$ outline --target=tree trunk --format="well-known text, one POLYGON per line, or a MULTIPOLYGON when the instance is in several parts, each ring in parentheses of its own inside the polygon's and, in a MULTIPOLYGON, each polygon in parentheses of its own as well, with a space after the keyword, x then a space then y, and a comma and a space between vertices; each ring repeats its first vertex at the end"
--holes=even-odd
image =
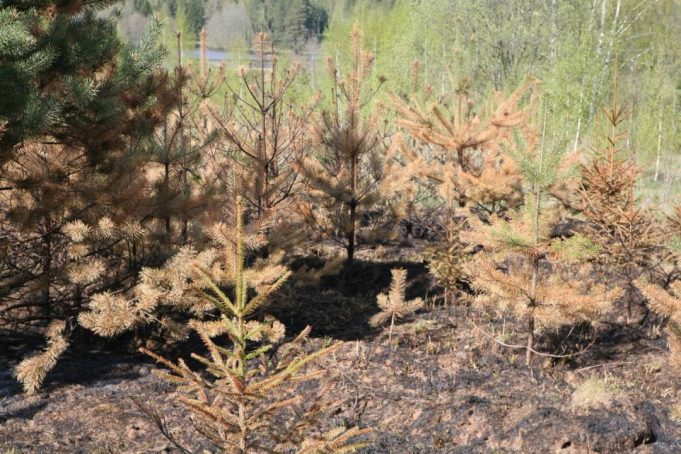
MULTIPOLYGON (((183 245, 186 245, 188 241, 188 229, 187 206, 185 206, 182 215, 181 241, 183 245)), ((183 169, 182 177, 183 183, 183 197, 188 206, 190 195, 187 176, 187 169, 185 165, 185 169, 183 169)))
MULTIPOLYGON (((540 259, 538 256, 532 256, 532 273, 529 306, 532 312, 537 304, 537 300, 540 259)), ((540 232, 541 198, 541 189, 534 187, 533 191, 536 199, 535 204, 534 227, 534 242, 535 246, 539 246, 540 242, 540 232)), ((528 334, 526 352, 526 364, 529 368, 531 365, 534 342, 535 321, 534 314, 530 312, 528 323, 528 334)), ((539 166, 540 172, 543 168, 544 147, 541 147, 539 156, 540 160, 539 166)), ((542 131, 542 140, 544 139, 546 128, 546 119, 547 111, 545 107, 544 112, 544 121, 542 131)))
POLYGON ((634 285, 633 283, 635 279, 634 275, 635 271, 632 265, 633 257, 629 257, 629 263, 627 266, 627 288, 626 292, 627 306, 627 324, 631 323, 633 312, 633 289, 634 285))
MULTIPOLYGON (((601 8, 599 25, 598 38, 596 48, 596 62, 602 62, 603 48, 605 36, 605 18, 607 10, 607 6, 608 0, 601 0, 601 8)), ((595 114, 596 99, 597 97, 598 82, 601 75, 600 70, 592 81, 588 120, 590 124, 595 114)), ((595 9, 592 9, 592 13, 595 13, 595 9)))
MULTIPOLYGON (((667 204, 669 200, 671 191, 671 185, 673 180, 672 176, 672 172, 668 171, 664 173, 664 179, 663 202, 665 204, 667 204)), ((675 91, 674 95, 672 109, 672 118, 676 118, 677 112, 677 94, 675 91)), ((676 137, 677 122, 672 122, 671 137, 676 137)), ((671 152, 666 154, 665 160, 666 160, 668 164, 668 169, 671 165, 671 161, 673 154, 671 152)))
MULTIPOLYGON (((347 270, 352 266, 354 258, 357 208, 358 204, 357 194, 359 165, 359 154, 356 149, 352 155, 350 164, 351 180, 351 190, 352 198, 349 204, 349 228, 347 234, 347 239, 348 243, 347 248, 347 270)), ((359 112, 354 112, 351 121, 351 128, 352 134, 356 137, 356 132, 359 116, 359 112)))
POLYGON ((535 321, 534 316, 530 316, 528 323, 528 332, 526 354, 526 365, 530 368, 533 355, 534 345, 534 341, 535 321))
POLYGON ((347 245, 346 249, 347 253, 347 260, 346 264, 348 268, 352 265, 354 260, 355 242, 356 219, 357 213, 356 209, 357 207, 356 201, 352 200, 349 206, 349 214, 350 218, 349 227, 347 234, 347 245))
POLYGON ((164 216, 165 231, 166 237, 166 241, 169 245, 172 239, 172 235, 171 218, 169 212, 168 206, 170 190, 169 187, 170 169, 170 165, 167 159, 164 163, 164 181, 163 185, 164 189, 163 199, 164 206, 163 210, 165 211, 164 216))
POLYGON ((657 146, 655 164, 654 177, 654 181, 657 182, 659 178, 660 166, 661 155, 662 143, 662 129, 663 111, 662 104, 661 102, 658 122, 657 139, 657 146))
POLYGON ((42 314, 48 321, 51 316, 50 297, 51 271, 52 255, 51 239, 48 232, 43 241, 42 262, 42 279, 41 300, 40 305, 42 314))

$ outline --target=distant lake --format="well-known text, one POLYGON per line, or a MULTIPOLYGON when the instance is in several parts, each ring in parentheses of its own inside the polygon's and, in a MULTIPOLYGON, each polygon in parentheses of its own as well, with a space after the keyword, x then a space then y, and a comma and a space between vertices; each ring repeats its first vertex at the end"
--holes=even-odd
MULTIPOLYGON (((207 57, 210 62, 218 64, 224 62, 231 67, 236 67, 239 61, 244 63, 249 62, 253 64, 260 61, 254 52, 240 53, 235 53, 229 50, 213 49, 207 49, 207 57)), ((312 52, 304 52, 294 56, 305 68, 310 69, 322 58, 323 54, 319 49, 312 52)), ((200 59, 200 50, 197 48, 188 52, 190 58, 200 59)), ((271 63, 268 58, 266 61, 266 68, 271 69, 271 63)))

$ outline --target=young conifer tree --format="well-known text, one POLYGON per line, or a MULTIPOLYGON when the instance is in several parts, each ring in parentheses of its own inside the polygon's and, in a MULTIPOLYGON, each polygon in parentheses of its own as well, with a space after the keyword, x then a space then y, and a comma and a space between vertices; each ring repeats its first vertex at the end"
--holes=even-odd
POLYGON ((407 270, 398 268, 391 270, 392 280, 388 293, 382 293, 377 296, 377 300, 380 312, 374 315, 370 320, 370 325, 377 327, 382 325, 390 320, 389 337, 389 343, 391 341, 395 321, 405 317, 411 315, 423 307, 423 302, 421 298, 417 298, 412 300, 406 300, 405 296, 407 275, 407 270))
MULTIPOLYGON (((214 146, 217 138, 214 131, 210 131, 202 108, 206 103, 219 89, 222 78, 222 66, 215 78, 206 58, 206 33, 203 29, 200 34, 200 62, 198 71, 191 66, 184 64, 181 49, 178 53, 174 76, 177 103, 154 134, 149 144, 152 158, 146 168, 146 172, 154 187, 154 217, 162 222, 162 235, 166 247, 173 244, 186 244, 189 238, 189 219, 199 219, 201 214, 213 210, 218 210, 216 204, 221 202, 215 197, 223 191, 225 185, 212 175, 208 159, 204 158, 210 148, 214 146), (180 237, 174 240, 173 230, 176 223, 179 227, 180 237)), ((181 37, 178 31, 177 38, 179 44, 181 37)))
POLYGON ((5 165, 0 180, 13 186, 13 190, 0 193, 0 217, 3 221, 0 229, 9 244, 15 245, 13 253, 4 257, 6 267, 16 270, 3 283, 0 297, 5 305, 4 315, 18 326, 40 320, 73 316, 83 307, 89 294, 110 286, 124 285, 138 270, 137 266, 144 261, 147 253, 141 246, 144 230, 137 220, 149 212, 142 206, 130 206, 131 199, 144 200, 147 196, 145 181, 139 167, 124 165, 114 173, 104 176, 86 163, 80 150, 60 145, 48 145, 32 142, 21 147, 16 156, 5 165))
MULTIPOLYGON (((519 206, 521 200, 521 175, 515 164, 501 149, 500 144, 509 138, 510 131, 514 128, 522 128, 526 125, 533 110, 536 97, 526 104, 521 103, 528 92, 536 93, 534 81, 528 81, 520 86, 515 92, 505 98, 499 93, 495 98, 496 109, 488 112, 476 111, 474 102, 468 97, 467 83, 463 80, 447 97, 425 105, 429 97, 412 96, 409 104, 394 96, 392 98, 400 117, 398 123, 422 143, 435 146, 442 152, 429 159, 419 154, 406 155, 407 161, 416 161, 415 167, 422 170, 419 175, 435 182, 438 195, 448 207, 466 206, 474 213, 486 216, 519 206)), ((449 213, 448 223, 454 213, 449 213)))
POLYGON ((267 33, 257 33, 253 39, 253 49, 257 58, 256 67, 241 67, 238 71, 238 84, 226 83, 231 99, 224 111, 212 104, 206 105, 211 118, 234 155, 233 163, 236 185, 248 208, 256 219, 261 219, 270 211, 281 207, 300 191, 299 176, 293 165, 302 155, 308 142, 308 129, 316 99, 296 107, 293 103, 293 91, 302 71, 300 63, 294 63, 282 72, 278 65, 279 58, 267 33))
POLYGON ((129 138, 148 135, 164 116, 163 102, 153 103, 153 99, 164 101, 159 95, 168 81, 167 74, 158 65, 164 53, 153 41, 133 47, 123 44, 117 35, 115 21, 96 14, 98 10, 112 4, 113 0, 42 0, 35 2, 12 0, 0 4, 0 27, 3 31, 4 40, 0 52, 0 92, 13 94, 0 100, 0 123, 6 123, 7 129, 0 142, 0 163, 11 158, 16 145, 28 140, 50 137, 50 141, 83 149, 90 163, 109 168, 120 159, 120 150, 127 147, 129 138))
MULTIPOLYGON (((371 101, 382 84, 380 77, 376 87, 372 89, 370 82, 374 60, 374 55, 362 48, 362 35, 359 27, 356 23, 351 32, 351 67, 343 77, 332 58, 327 58, 327 66, 333 82, 331 107, 323 111, 319 120, 314 126, 314 132, 318 146, 314 157, 308 156, 299 161, 299 168, 306 178, 310 189, 304 202, 300 206, 306 221, 323 236, 340 239, 346 250, 347 266, 352 265, 357 245, 359 221, 362 215, 392 199, 399 188, 405 188, 394 159, 402 143, 397 139, 387 147, 378 132, 379 114, 377 110, 372 110, 371 101)), ((394 217, 398 216, 401 208, 399 204, 388 207, 394 217)), ((368 236, 384 230, 378 225, 368 236)))
MULTIPOLYGON (((66 322, 59 335, 68 338, 72 320, 86 303, 89 295, 104 288, 129 286, 146 254, 138 241, 139 221, 147 215, 149 195, 142 170, 147 158, 143 144, 176 101, 171 79, 160 64, 164 54, 156 41, 161 24, 154 19, 147 34, 135 45, 125 45, 117 36, 115 23, 96 14, 97 8, 111 4, 107 1, 47 1, 36 2, 11 1, 0 4, 0 26, 6 39, 0 47, 0 85, 3 91, 16 94, 0 101, 0 123, 6 126, 0 145, 0 187, 0 235, 12 245, 13 253, 4 256, 7 268, 15 271, 0 282, 0 303, 2 318, 16 328, 40 329, 55 319, 66 322), (92 239, 92 249, 84 250, 73 235, 92 239)), ((51 361, 30 361, 22 370, 20 377, 43 377, 55 362, 51 361)), ((63 345, 53 337, 51 345, 63 345)))
POLYGON ((564 155, 564 147, 558 145, 552 146, 532 135, 523 137, 515 133, 513 147, 508 149, 523 174, 526 192, 523 206, 507 213, 506 217, 493 216, 488 224, 476 219, 471 220, 472 230, 464 232, 464 239, 472 244, 483 245, 483 251, 477 255, 472 271, 471 284, 477 295, 473 298, 476 304, 508 311, 524 322, 526 329, 526 364, 530 366, 535 349, 535 334, 539 330, 582 321, 589 321, 609 308, 610 302, 618 294, 602 285, 590 285, 588 270, 578 267, 591 253, 591 244, 579 235, 565 239, 551 237, 551 231, 560 218, 556 204, 549 199, 551 187, 564 176, 571 160, 564 155))
POLYGON ((667 330, 668 336, 668 341, 671 352, 671 360, 677 367, 681 367, 681 281, 674 281, 671 285, 671 291, 667 291, 657 285, 641 280, 637 280, 634 284, 643 294, 648 302, 649 308, 658 315, 668 318, 667 330))
POLYGON ((580 191, 582 212, 586 220, 585 235, 601 249, 595 260, 602 273, 616 272, 622 281, 625 292, 627 318, 631 320, 634 283, 641 273, 654 267, 657 247, 661 239, 653 214, 636 203, 634 193, 639 171, 622 146, 625 136, 621 129, 627 115, 626 107, 619 104, 617 81, 615 76, 615 81, 612 107, 605 112, 608 130, 603 145, 593 150, 591 160, 582 166, 582 174, 580 191))
POLYGON ((309 326, 292 341, 282 344, 285 333, 285 327, 275 319, 255 320, 253 315, 266 304, 269 296, 282 286, 290 274, 284 267, 260 262, 250 269, 245 266, 247 244, 252 243, 244 232, 241 202, 237 197, 233 228, 226 238, 223 250, 196 254, 187 253, 178 258, 177 262, 155 273, 149 270, 133 301, 109 294, 102 295, 91 312, 81 314, 80 323, 102 335, 113 335, 153 316, 165 301, 184 307, 196 316, 190 323, 208 350, 207 356, 192 353, 192 358, 205 366, 207 374, 200 374, 190 369, 182 358, 176 364, 146 349, 141 350, 168 368, 170 373, 158 372, 159 376, 177 385, 180 392, 179 402, 202 421, 196 429, 223 452, 244 454, 252 452, 282 452, 292 449, 307 453, 327 452, 332 453, 352 452, 364 445, 350 441, 368 431, 355 428, 339 428, 328 431, 320 430, 320 424, 332 404, 326 397, 323 390, 312 399, 303 399, 298 384, 320 378, 325 372, 306 370, 313 361, 335 349, 339 344, 327 346, 310 353, 302 351, 310 330, 309 326), (223 347, 215 342, 214 338, 225 335, 231 343, 223 347))
POLYGON ((437 282, 444 289, 444 303, 447 304, 455 294, 459 282, 467 281, 466 263, 468 256, 467 246, 461 239, 461 232, 464 227, 465 221, 458 222, 452 221, 446 230, 445 239, 439 244, 427 248, 425 256, 428 263, 429 272, 433 275, 437 282))
MULTIPOLYGON (((396 97, 392 96, 400 118, 398 122, 421 144, 436 147, 430 156, 416 152, 412 147, 404 146, 401 150, 406 172, 418 184, 423 184, 440 201, 443 214, 444 238, 439 244, 429 247, 426 254, 431 272, 445 291, 445 302, 455 290, 458 282, 466 279, 465 265, 466 247, 459 234, 466 228, 464 217, 469 214, 486 219, 519 206, 522 202, 522 175, 515 162, 501 147, 502 142, 508 139, 512 128, 526 128, 536 101, 535 83, 529 80, 507 98, 496 95, 497 110, 486 113, 478 113, 468 95, 467 81, 462 81, 443 99, 439 99, 425 106, 431 96, 428 86, 420 97, 417 91, 408 104, 396 97), (532 90, 532 97, 526 105, 521 101, 532 90), (461 209, 467 207, 468 214, 461 209)), ((414 87, 418 87, 418 65, 414 64, 414 87)))

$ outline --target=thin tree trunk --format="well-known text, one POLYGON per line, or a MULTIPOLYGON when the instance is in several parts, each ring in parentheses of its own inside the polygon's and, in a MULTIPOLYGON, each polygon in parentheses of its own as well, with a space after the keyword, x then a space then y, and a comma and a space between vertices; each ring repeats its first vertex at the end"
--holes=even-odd
MULTIPOLYGON (((440 71, 441 81, 441 94, 444 95, 446 90, 445 83, 446 78, 445 77, 445 72, 443 68, 442 67, 440 71)), ((445 61, 446 59, 445 45, 443 42, 442 49, 442 61, 445 61)))
MULTIPOLYGON (((663 201, 665 204, 668 203, 670 196, 672 180, 672 172, 667 171, 669 172, 665 172, 664 179, 664 183, 663 201)), ((675 92, 673 100, 672 114, 671 118, 675 120, 677 113, 677 95, 675 92)), ((672 121, 671 137, 674 138, 676 137, 677 121, 672 121)), ((673 153, 668 152, 666 158, 668 165, 668 169, 671 165, 672 157, 673 153)))
MULTIPOLYGON (((248 291, 244 276, 244 248, 242 235, 243 223, 243 214, 240 196, 237 196, 235 211, 235 221, 236 241, 234 259, 234 265, 236 278, 235 298, 234 303, 237 309, 236 314, 237 319, 238 335, 234 340, 236 347, 235 357, 238 362, 238 376, 236 380, 240 381, 240 385, 237 389, 246 389, 248 380, 247 367, 247 343, 246 339, 247 331, 245 318, 244 314, 246 306, 246 292, 248 291)), ((249 428, 247 415, 245 394, 242 393, 238 398, 239 424, 239 454, 247 454, 247 440, 249 428)))
POLYGON ((264 210, 264 200, 267 175, 267 163, 268 159, 267 154, 267 121, 265 83, 265 49, 263 45, 261 50, 260 73, 262 90, 259 109, 260 109, 261 125, 262 130, 258 142, 258 156, 256 182, 256 194, 258 218, 262 217, 264 210))
POLYGON ((166 235, 166 242, 170 244, 172 237, 172 231, 171 220, 168 208, 169 188, 169 183, 170 165, 167 158, 164 164, 164 181, 163 185, 164 189, 164 198, 163 202, 165 206, 164 209, 165 213, 164 218, 165 229, 166 235))
POLYGON ((349 214, 350 218, 349 225, 349 229, 347 233, 347 245, 346 249, 347 253, 347 266, 348 268, 352 265, 354 260, 355 244, 356 217, 357 213, 356 208, 356 202, 352 200, 349 207, 349 214))
POLYGON ((391 322, 389 330, 389 344, 391 344, 392 335, 394 326, 395 319, 395 315, 393 314, 391 318, 391 322))
MULTIPOLYGON (((347 233, 347 239, 348 243, 347 250, 347 270, 352 266, 354 260, 357 208, 358 204, 357 195, 358 182, 359 162, 359 150, 353 150, 350 163, 351 181, 351 198, 349 206, 349 230, 347 233)), ((356 142, 357 130, 359 122, 359 106, 356 106, 357 111, 353 111, 350 120, 350 132, 353 137, 353 142, 356 142)), ((354 66, 359 69, 359 62, 357 61, 354 66)))
POLYGON ((43 260, 42 269, 43 279, 41 293, 41 310, 43 315, 49 319, 51 315, 50 298, 51 271, 52 257, 52 249, 51 238, 49 234, 44 237, 43 244, 42 258, 43 260))
POLYGON ((526 364, 528 367, 531 366, 532 358, 533 357, 534 343, 535 320, 533 316, 530 316, 528 323, 528 332, 526 352, 526 364))
POLYGON ((551 25, 550 48, 550 59, 552 67, 556 70, 555 64, 557 52, 557 5, 556 0, 551 0, 551 7, 550 5, 551 13, 551 25))
POLYGON ((633 283, 635 279, 634 276, 634 268, 632 264, 633 260, 633 257, 630 257, 627 267, 627 288, 626 292, 627 304, 627 324, 631 323, 633 310, 633 289, 634 285, 633 283))
POLYGON ((247 454, 247 441, 245 415, 244 405, 241 401, 239 404, 240 435, 239 442, 239 454, 247 454))
MULTIPOLYGON (((615 48, 617 37, 617 26, 621 10, 621 0, 617 0, 615 11, 612 24, 610 40, 609 42, 605 60, 604 70, 607 72, 607 68, 609 67, 612 57, 614 47, 615 48)), ((615 70, 619 70, 616 67, 615 70)))
POLYGON ((427 40, 425 37, 424 42, 424 86, 428 86, 429 76, 429 66, 427 46, 428 45, 427 40))
MULTIPOLYGON (((188 221, 187 216, 185 211, 182 215, 182 219, 181 240, 184 246, 188 241, 188 221)), ((189 198, 189 194, 187 176, 187 172, 186 168, 183 172, 183 187, 184 185, 183 195, 186 202, 189 198)), ((185 210, 187 208, 185 205, 185 210)))
MULTIPOLYGON (((603 52, 603 43, 605 36, 605 18, 608 0, 601 0, 601 9, 598 39, 596 49, 596 61, 600 63, 603 52)), ((599 79, 600 77, 600 70, 594 77, 592 82, 589 109, 589 122, 591 122, 595 114, 596 97, 599 79)), ((591 11, 595 13, 595 9, 591 11)))
MULTIPOLYGON (((533 311, 537 304, 537 294, 540 260, 540 256, 532 255, 532 272, 529 303, 530 313, 528 322, 528 326, 526 354, 526 366, 531 366, 532 357, 534 346, 535 319, 532 311, 533 311)), ((541 197, 541 189, 535 186, 532 191, 535 197, 534 230, 534 245, 539 247, 540 233, 541 197)), ((544 113, 542 133, 542 144, 546 130, 547 110, 546 105, 544 107, 544 113)), ((539 172, 543 170, 544 147, 540 147, 539 162, 539 172)))
MULTIPOLYGON (((178 96, 178 120, 179 122, 177 134, 180 139, 180 147, 183 158, 183 167, 181 177, 183 185, 183 197, 185 196, 186 188, 186 164, 185 160, 186 154, 186 143, 184 131, 184 121, 183 106, 184 102, 182 90, 180 86, 178 96)), ((177 31, 178 59, 178 71, 180 74, 183 70, 183 63, 182 59, 183 55, 182 49, 181 32, 177 31)), ((184 215, 182 215, 181 241, 186 244, 187 222, 184 215)))
POLYGON ((574 143, 573 148, 573 152, 576 152, 578 148, 580 136, 581 129, 581 125, 582 117, 581 119, 581 114, 580 112, 580 117, 578 118, 574 143))
POLYGON ((663 110, 661 102, 660 104, 660 109, 658 121, 657 147, 655 164, 654 181, 657 182, 659 178, 660 166, 661 153, 662 137, 662 122, 663 110))

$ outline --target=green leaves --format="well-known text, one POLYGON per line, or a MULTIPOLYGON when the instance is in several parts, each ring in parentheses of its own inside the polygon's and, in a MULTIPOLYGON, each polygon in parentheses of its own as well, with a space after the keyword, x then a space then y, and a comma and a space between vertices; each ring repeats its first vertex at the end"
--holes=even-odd
POLYGON ((511 145, 507 144, 501 145, 504 149, 516 162, 526 182, 537 191, 541 192, 552 186, 558 179, 566 176, 565 174, 570 172, 571 166, 565 166, 567 144, 565 140, 550 142, 544 137, 540 139, 534 138, 530 139, 538 142, 536 144, 530 143, 516 128, 512 135, 513 141, 511 145))
POLYGON ((245 356, 245 360, 250 360, 259 357, 263 354, 270 350, 271 350, 272 346, 270 345, 265 345, 253 350, 245 356))
POLYGON ((78 78, 71 76, 69 76, 64 79, 64 84, 67 92, 73 102, 88 103, 92 101, 97 95, 99 91, 95 81, 90 78, 78 78))
POLYGON ((529 248, 535 246, 535 242, 530 233, 517 229, 507 221, 503 220, 500 220, 493 225, 489 227, 489 233, 490 237, 494 238, 497 242, 504 243, 508 246, 515 249, 520 248, 529 248))
POLYGON ((577 234, 571 237, 552 242, 550 250, 563 261, 567 263, 582 263, 586 260, 594 256, 600 251, 600 247, 585 236, 580 234, 577 234))
POLYGON ((681 237, 677 236, 673 236, 673 237, 669 239, 666 245, 667 249, 674 254, 677 255, 681 256, 681 237))

